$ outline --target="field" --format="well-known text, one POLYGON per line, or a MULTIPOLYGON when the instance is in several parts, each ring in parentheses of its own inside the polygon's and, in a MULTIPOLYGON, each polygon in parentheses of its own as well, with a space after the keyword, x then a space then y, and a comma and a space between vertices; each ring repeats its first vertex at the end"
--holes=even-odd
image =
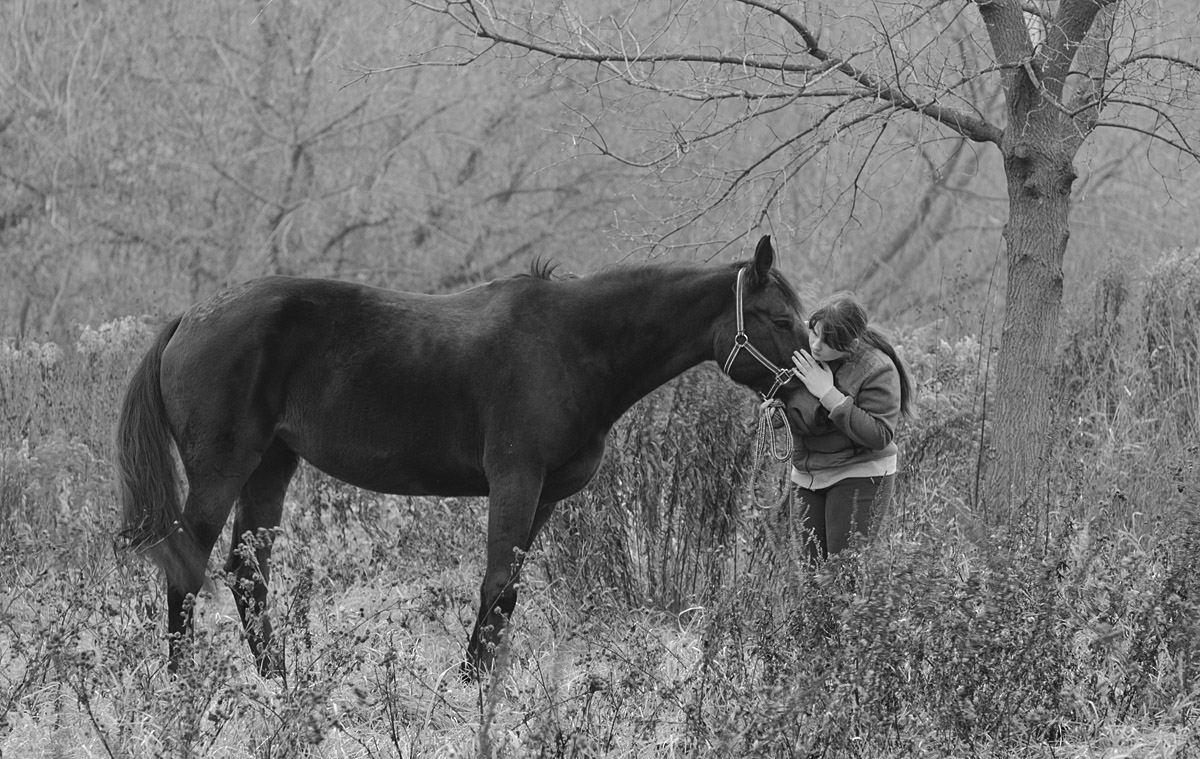
POLYGON ((794 532, 776 507, 782 467, 756 454, 754 399, 709 367, 691 372, 636 406, 613 432, 606 464, 588 491, 563 504, 529 563, 507 653, 490 681, 464 685, 458 673, 481 579, 485 502, 402 498, 357 491, 303 468, 290 493, 272 574, 273 614, 286 643, 287 678, 267 681, 256 674, 220 574, 221 546, 211 562, 214 588, 199 598, 193 661, 178 677, 165 671, 163 588, 151 567, 120 550, 111 457, 114 419, 126 378, 156 325, 134 317, 76 330, 71 344, 11 344, 0 353, 0 748, 2 757, 685 757, 1168 757, 1200 754, 1200 492, 1195 255, 1178 254, 1141 280, 1113 275, 1100 284, 1095 306, 1071 314, 1062 347, 1052 451, 1041 497, 1000 528, 974 506, 989 353, 975 338, 943 340, 935 327, 895 335, 920 384, 920 414, 904 428, 902 487, 874 542, 859 553, 810 571, 798 559, 794 532))

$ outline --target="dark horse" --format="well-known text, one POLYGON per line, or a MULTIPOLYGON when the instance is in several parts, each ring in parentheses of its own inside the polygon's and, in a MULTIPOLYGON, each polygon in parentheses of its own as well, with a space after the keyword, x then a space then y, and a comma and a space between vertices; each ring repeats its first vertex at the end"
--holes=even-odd
POLYGON ((285 492, 301 458, 334 477, 365 489, 396 494, 490 497, 486 566, 478 615, 468 646, 468 672, 490 669, 501 632, 518 598, 515 582, 523 558, 558 501, 584 488, 601 463, 607 433, 619 417, 644 395, 704 360, 721 360, 732 379, 770 396, 789 379, 790 353, 807 343, 796 292, 776 269, 769 236, 761 238, 752 261, 730 266, 630 266, 576 279, 519 276, 440 296, 396 292, 330 280, 270 277, 244 283, 190 309, 163 329, 133 375, 120 415, 117 443, 126 539, 162 567, 166 578, 171 666, 178 666, 192 621, 190 596, 201 589, 209 556, 236 501, 237 507, 226 571, 257 666, 266 675, 283 669, 265 612, 271 536, 281 520, 285 492), (172 442, 183 465, 189 489, 181 507, 172 442))

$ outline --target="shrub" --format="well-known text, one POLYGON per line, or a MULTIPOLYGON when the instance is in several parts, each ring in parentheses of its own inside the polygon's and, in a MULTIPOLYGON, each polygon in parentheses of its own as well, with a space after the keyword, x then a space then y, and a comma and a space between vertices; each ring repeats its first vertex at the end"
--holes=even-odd
POLYGON ((947 518, 953 518, 955 511, 968 507, 977 500, 977 476, 980 430, 984 414, 985 382, 979 379, 986 375, 986 356, 979 340, 969 335, 950 342, 931 328, 911 331, 898 338, 898 351, 910 370, 916 389, 915 415, 902 422, 897 434, 901 469, 897 483, 894 519, 907 519, 909 503, 926 509, 930 501, 921 495, 934 482, 942 503, 953 506, 947 518))
MULTIPOLYGON (((788 526, 773 518, 782 466, 756 469, 755 398, 708 367, 688 374, 639 403, 617 426, 596 482, 561 507, 525 577, 522 602, 500 670, 488 684, 462 688, 455 670, 474 616, 486 520, 481 500, 410 499, 360 492, 304 467, 297 478, 275 546, 272 609, 290 670, 283 682, 258 679, 226 591, 200 599, 192 667, 176 678, 163 672, 162 589, 150 566, 113 557, 110 541, 117 511, 106 462, 113 411, 138 348, 117 338, 135 327, 114 326, 62 351, 29 344, 0 354, 0 618, 0 749, 7 754, 177 755, 288 756, 315 753, 355 756, 815 756, 1078 755, 1135 755, 1153 743, 1180 752, 1194 729, 1200 695, 1200 477, 1187 430, 1154 393, 1183 393, 1184 366, 1167 362, 1156 380, 1140 346, 1152 297, 1116 274, 1066 331, 1063 371, 1071 426, 1052 448, 1047 516, 1041 534, 964 533, 957 516, 970 521, 984 355, 972 338, 951 342, 918 330, 897 341, 919 382, 919 416, 902 427, 902 469, 895 513, 883 521, 871 546, 810 568, 788 526)), ((1187 342, 1179 337, 1167 353, 1184 362, 1187 342)), ((1190 318, 1180 309, 1159 319, 1190 318)))
POLYGON ((1200 429, 1200 247, 1191 251, 1177 250, 1163 257, 1150 271, 1145 289, 1144 302, 1145 358, 1149 371, 1149 396, 1155 405, 1145 411, 1163 415, 1167 424, 1171 423, 1187 437, 1194 437, 1200 429))
POLYGON ((691 371, 637 403, 614 427, 602 465, 590 486, 581 493, 561 503, 545 532, 543 566, 579 597, 610 595, 624 603, 677 611, 707 601, 722 582, 732 560, 748 472, 754 454, 750 429, 757 408, 752 396, 709 367, 691 371))

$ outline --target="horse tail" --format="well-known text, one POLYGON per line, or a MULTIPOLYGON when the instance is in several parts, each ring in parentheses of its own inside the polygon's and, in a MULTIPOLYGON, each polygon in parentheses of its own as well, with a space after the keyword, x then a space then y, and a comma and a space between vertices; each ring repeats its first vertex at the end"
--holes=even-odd
POLYGON ((122 538, 129 549, 150 559, 163 570, 169 584, 177 586, 195 573, 199 553, 190 532, 183 523, 179 478, 173 453, 174 441, 161 391, 160 378, 162 353, 179 326, 181 317, 177 317, 161 331, 135 371, 125 394, 117 427, 116 460, 123 512, 122 538))

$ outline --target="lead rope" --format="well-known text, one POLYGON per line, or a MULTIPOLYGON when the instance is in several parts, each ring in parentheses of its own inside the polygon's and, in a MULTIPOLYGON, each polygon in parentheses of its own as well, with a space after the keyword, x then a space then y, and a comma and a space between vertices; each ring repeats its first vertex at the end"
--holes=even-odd
MULTIPOLYGON (((757 503, 757 480, 764 452, 770 450, 771 458, 778 462, 786 462, 790 461, 794 443, 793 435, 785 415, 783 402, 775 398, 768 397, 760 404, 757 425, 755 450, 749 485, 749 494, 752 505, 757 503)), ((765 507, 757 507, 754 511, 761 511, 765 507)), ((773 503, 765 508, 773 508, 773 503)))
POLYGON ((762 452, 769 447, 773 459, 780 462, 789 461, 793 450, 794 439, 785 415, 783 402, 774 398, 767 398, 760 406, 757 440, 756 464, 761 463, 762 452))

